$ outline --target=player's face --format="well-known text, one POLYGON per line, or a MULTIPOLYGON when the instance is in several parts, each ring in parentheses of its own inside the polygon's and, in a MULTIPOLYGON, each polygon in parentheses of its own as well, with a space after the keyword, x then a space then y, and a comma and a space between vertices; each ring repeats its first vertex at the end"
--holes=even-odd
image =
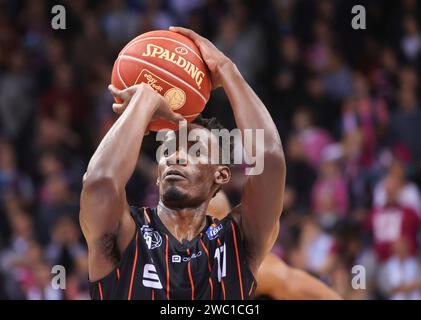
POLYGON ((194 140, 183 144, 180 140, 178 132, 172 132, 168 134, 161 148, 161 152, 158 169, 160 200, 169 208, 192 208, 197 207, 211 198, 220 185, 228 182, 230 177, 229 167, 211 163, 211 146, 217 144, 216 138, 212 135, 210 131, 196 124, 188 124, 188 137, 193 129, 195 133, 199 133, 194 140), (171 145, 175 147, 171 151, 171 145))

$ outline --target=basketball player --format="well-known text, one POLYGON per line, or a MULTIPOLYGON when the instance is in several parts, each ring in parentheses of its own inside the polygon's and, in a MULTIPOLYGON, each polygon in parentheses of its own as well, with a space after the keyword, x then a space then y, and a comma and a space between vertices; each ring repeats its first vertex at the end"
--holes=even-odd
MULTIPOLYGON (((336 300, 341 299, 338 294, 323 283, 302 270, 290 267, 274 254, 270 252, 264 259, 258 270, 256 279, 257 281, 256 296, 267 296, 275 300, 313 300, 317 299, 330 300, 336 300)), ((228 199, 223 191, 219 191, 211 200, 208 207, 208 214, 218 219, 223 219, 231 209, 228 199)))
MULTIPOLYGON (((192 157, 202 158, 211 156, 196 153, 192 155, 182 148, 162 155, 158 164, 159 203, 157 208, 135 208, 128 205, 125 193, 125 186, 134 171, 144 136, 151 120, 161 118, 178 124, 182 117, 174 113, 166 104, 164 99, 145 84, 137 85, 121 91, 110 85, 111 93, 122 100, 123 104, 113 104, 113 110, 122 114, 102 140, 90 161, 84 177, 81 198, 80 224, 88 245, 89 255, 89 276, 92 299, 252 299, 256 288, 255 276, 264 257, 269 253, 278 234, 285 182, 285 159, 278 131, 265 106, 245 81, 234 64, 209 41, 190 30, 172 27, 172 31, 181 33, 194 41, 210 71, 213 88, 222 87, 228 95, 238 129, 264 129, 264 152, 260 156, 264 161, 264 172, 258 175, 249 175, 242 192, 240 212, 229 214, 222 220, 214 220, 206 214, 210 200, 231 178, 230 166, 199 163, 194 165, 192 157)), ((214 120, 201 120, 194 124, 188 124, 187 130, 198 129, 202 134, 200 141, 204 148, 209 148, 208 142, 217 140, 209 129, 218 128, 214 120)))

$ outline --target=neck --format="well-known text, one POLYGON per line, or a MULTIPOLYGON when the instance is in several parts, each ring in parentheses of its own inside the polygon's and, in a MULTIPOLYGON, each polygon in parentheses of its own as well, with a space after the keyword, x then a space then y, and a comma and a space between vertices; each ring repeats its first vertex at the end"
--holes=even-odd
POLYGON ((180 242, 184 240, 190 241, 199 234, 199 233, 204 227, 206 223, 206 210, 208 206, 208 201, 203 202, 199 207, 192 208, 174 209, 169 208, 160 201, 157 208, 157 213, 162 222, 175 238, 180 242))

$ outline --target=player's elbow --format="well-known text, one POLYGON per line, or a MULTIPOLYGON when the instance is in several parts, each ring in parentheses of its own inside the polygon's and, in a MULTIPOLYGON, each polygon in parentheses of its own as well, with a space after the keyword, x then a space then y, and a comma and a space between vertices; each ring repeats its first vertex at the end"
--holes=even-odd
POLYGON ((285 156, 282 147, 280 143, 276 143, 264 149, 264 156, 265 166, 269 166, 271 169, 275 169, 275 168, 281 171, 285 171, 286 169, 286 165, 285 156))
POLYGON ((88 174, 84 176, 82 190, 80 200, 80 208, 79 221, 86 239, 89 241, 98 238, 104 234, 104 230, 107 230, 108 226, 104 217, 109 217, 113 215, 115 211, 116 204, 121 202, 121 197, 124 190, 119 190, 113 178, 105 175, 92 176, 88 174))
POLYGON ((83 182, 82 193, 85 195, 100 197, 104 200, 113 198, 113 195, 117 195, 120 192, 116 182, 113 176, 105 174, 92 173, 86 172, 83 178, 83 182))

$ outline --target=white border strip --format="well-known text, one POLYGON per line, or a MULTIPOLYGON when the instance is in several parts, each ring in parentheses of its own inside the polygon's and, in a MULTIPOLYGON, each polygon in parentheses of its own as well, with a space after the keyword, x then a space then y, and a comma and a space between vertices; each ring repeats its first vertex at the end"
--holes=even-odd
POLYGON ((121 59, 125 59, 139 62, 154 68, 172 77, 180 82, 189 88, 197 94, 206 104, 207 102, 206 98, 198 91, 198 90, 182 79, 175 75, 162 68, 144 60, 139 58, 128 55, 122 55, 118 56, 117 60, 121 59))

